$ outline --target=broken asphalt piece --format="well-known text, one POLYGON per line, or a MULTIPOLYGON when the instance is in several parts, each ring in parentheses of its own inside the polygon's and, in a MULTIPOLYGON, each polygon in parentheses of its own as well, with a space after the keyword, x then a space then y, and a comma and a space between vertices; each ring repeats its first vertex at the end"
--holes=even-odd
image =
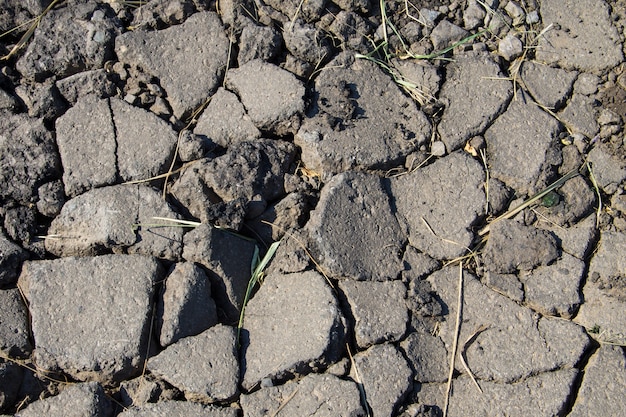
POLYGON ((184 23, 159 31, 136 30, 127 32, 117 37, 115 41, 115 52, 121 62, 140 67, 146 73, 157 78, 162 88, 166 91, 168 101, 176 118, 182 120, 214 93, 222 82, 223 75, 228 63, 229 42, 218 15, 213 12, 200 12, 189 17, 184 23))
POLYGON ((103 255, 105 256, 77 258, 70 257, 53 260, 31 261, 25 263, 18 284, 28 301, 35 347, 34 359, 37 367, 43 370, 53 372, 61 371, 81 381, 94 381, 109 384, 138 375, 146 358, 151 319, 154 284, 163 279, 163 270, 155 258, 136 255, 103 255))
POLYGON ((418 109, 414 101, 402 94, 398 86, 375 64, 366 60, 356 60, 351 54, 345 53, 328 64, 315 80, 314 101, 293 141, 302 148, 302 161, 307 168, 316 172, 326 181, 335 174, 348 170, 387 169, 399 164, 407 155, 416 150, 430 138, 431 128, 426 116, 418 109))
POLYGON ((249 302, 246 308, 241 336, 242 356, 243 388, 248 391, 265 382, 280 382, 290 377, 322 370, 339 359, 343 349, 346 330, 344 320, 333 292, 322 275, 313 270, 300 273, 288 274, 271 274, 267 276, 257 293, 249 302))
POLYGON ((402 268, 401 256, 406 240, 402 233, 396 218, 392 214, 389 199, 378 176, 371 174, 352 172, 346 172, 333 177, 322 190, 320 199, 306 227, 313 243, 312 250, 318 262, 328 273, 337 278, 379 281, 396 279, 402 268))
POLYGON ((236 349, 237 339, 237 333, 234 328, 218 324, 197 335, 182 338, 157 355, 149 359, 147 367, 151 372, 181 390, 189 401, 206 403, 223 402, 231 400, 238 394, 239 366, 236 349))
POLYGON ((152 217, 179 218, 158 191, 143 185, 116 185, 92 190, 67 201, 60 213, 53 221, 48 231, 48 237, 45 242, 46 250, 58 256, 84 256, 97 255, 110 252, 123 252, 149 255, 164 259, 176 260, 181 257, 183 228, 167 226, 166 221, 156 220, 152 217))
POLYGON ((163 173, 169 168, 178 137, 169 124, 150 112, 133 106, 117 98, 98 99, 94 96, 87 96, 81 99, 56 122, 57 141, 63 167, 63 179, 66 193, 70 196, 75 196, 96 187, 115 184, 122 181, 145 180, 163 173))

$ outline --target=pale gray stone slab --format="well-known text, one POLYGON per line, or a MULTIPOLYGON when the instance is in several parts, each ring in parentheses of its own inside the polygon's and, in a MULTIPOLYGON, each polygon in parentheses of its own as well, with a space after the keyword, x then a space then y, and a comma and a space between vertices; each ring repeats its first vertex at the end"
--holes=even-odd
POLYGON ((281 381, 293 375, 300 375, 324 368, 339 359, 344 348, 345 323, 334 295, 323 276, 312 270, 300 273, 288 274, 271 274, 266 277, 259 290, 246 307, 241 341, 242 347, 243 388, 249 390, 258 385, 262 380, 281 381))
POLYGON ((32 323, 32 331, 35 345, 34 358, 37 367, 51 371, 60 370, 79 380, 100 382, 109 384, 140 374, 147 352, 154 284, 163 278, 162 268, 155 258, 136 255, 103 255, 105 256, 77 258, 70 257, 53 260, 25 262, 18 284, 28 300, 32 323))
POLYGON ((212 327, 198 335, 184 338, 169 346, 162 352, 148 361, 148 369, 154 374, 165 380, 182 391, 188 400, 205 403, 224 402, 231 400, 238 394, 239 368, 237 357, 237 333, 235 328, 219 324, 212 327))
POLYGON ((108 417, 113 415, 113 405, 110 399, 106 395, 101 385, 95 382, 71 384, 58 395, 33 402, 24 409, 15 414, 15 417, 65 416, 68 417, 108 417))
POLYGON ((437 160, 426 167, 405 175, 390 179, 393 206, 402 222, 408 224, 409 241, 412 246, 436 259, 451 259, 462 255, 471 244, 473 237, 470 227, 485 209, 485 195, 483 189, 484 173, 481 165, 464 152, 456 152, 437 160), (462 179, 462 186, 458 185, 462 179))

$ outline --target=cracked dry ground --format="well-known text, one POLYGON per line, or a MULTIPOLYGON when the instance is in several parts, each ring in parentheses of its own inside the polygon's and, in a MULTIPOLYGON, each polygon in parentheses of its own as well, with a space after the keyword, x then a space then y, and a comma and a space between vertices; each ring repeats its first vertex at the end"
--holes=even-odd
POLYGON ((310 0, 194 0, 135 2, 80 0, 4 1, 0 13, 0 32, 19 28, 1 38, 0 103, 0 411, 7 414, 77 416, 620 416, 626 408, 626 218, 624 122, 626 118, 626 76, 623 50, 626 2, 596 0, 440 1, 310 0), (247 300, 248 282, 273 242, 281 242, 247 300), (51 5, 23 49, 10 53, 28 28, 28 23, 51 5))

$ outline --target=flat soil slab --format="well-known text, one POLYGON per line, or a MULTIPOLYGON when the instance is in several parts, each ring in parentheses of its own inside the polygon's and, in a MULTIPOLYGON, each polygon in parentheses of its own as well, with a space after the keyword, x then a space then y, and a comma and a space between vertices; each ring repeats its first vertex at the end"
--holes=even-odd
POLYGON ((146 355, 150 329, 154 284, 163 278, 163 270, 155 258, 136 255, 103 255, 105 256, 77 258, 70 257, 47 261, 30 261, 25 264, 18 282, 29 303, 35 347, 35 362, 39 368, 52 372, 61 370, 79 380, 109 384, 140 374, 146 355))

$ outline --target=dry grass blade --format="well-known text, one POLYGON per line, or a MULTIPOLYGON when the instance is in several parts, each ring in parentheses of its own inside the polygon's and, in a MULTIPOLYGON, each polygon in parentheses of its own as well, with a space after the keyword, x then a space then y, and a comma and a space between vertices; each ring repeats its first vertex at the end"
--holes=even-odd
MULTIPOLYGON (((43 12, 38 16, 30 22, 30 27, 13 47, 10 52, 6 55, 0 58, 0 60, 7 60, 14 55, 26 45, 45 16, 51 10, 58 5, 64 2, 64 0, 53 0, 43 12)), ((12 32, 12 30, 5 33, 4 35, 12 32)))
POLYGON ((297 388, 284 400, 283 400, 279 407, 269 416, 271 417, 276 417, 289 402, 294 398, 298 391, 298 388, 297 388))
POLYGON ((470 335, 463 345, 463 347, 460 353, 460 359, 463 366, 477 388, 482 395, 483 392, 481 388, 467 364, 466 357, 466 353, 467 349, 471 343, 475 340, 478 335, 490 327, 487 325, 482 325, 471 335, 470 335))
POLYGON ((362 403, 365 408, 367 413, 367 417, 372 417, 371 411, 369 406, 367 402, 367 399, 365 390, 358 368, 351 352, 351 350, 348 344, 346 344, 347 352, 350 359, 352 369, 354 370, 354 377, 360 392, 362 403))
POLYGON ((462 315, 463 299, 463 264, 462 261, 459 265, 459 277, 458 288, 457 311, 453 342, 450 363, 448 379, 446 389, 445 399, 443 413, 443 417, 447 416, 452 385, 452 381, 454 372, 454 367, 457 350, 462 315))
POLYGON ((552 191, 560 187, 567 181, 580 174, 578 169, 574 169, 563 176, 540 192, 528 199, 518 206, 499 216, 478 232, 478 236, 484 236, 488 234, 490 230, 490 226, 496 222, 505 219, 510 219, 523 210, 541 199, 552 191))
POLYGON ((596 213, 596 228, 599 228, 602 209, 602 199, 597 181, 594 174, 592 170, 591 163, 587 161, 585 165, 589 173, 590 178, 598 199, 598 205, 596 213))

